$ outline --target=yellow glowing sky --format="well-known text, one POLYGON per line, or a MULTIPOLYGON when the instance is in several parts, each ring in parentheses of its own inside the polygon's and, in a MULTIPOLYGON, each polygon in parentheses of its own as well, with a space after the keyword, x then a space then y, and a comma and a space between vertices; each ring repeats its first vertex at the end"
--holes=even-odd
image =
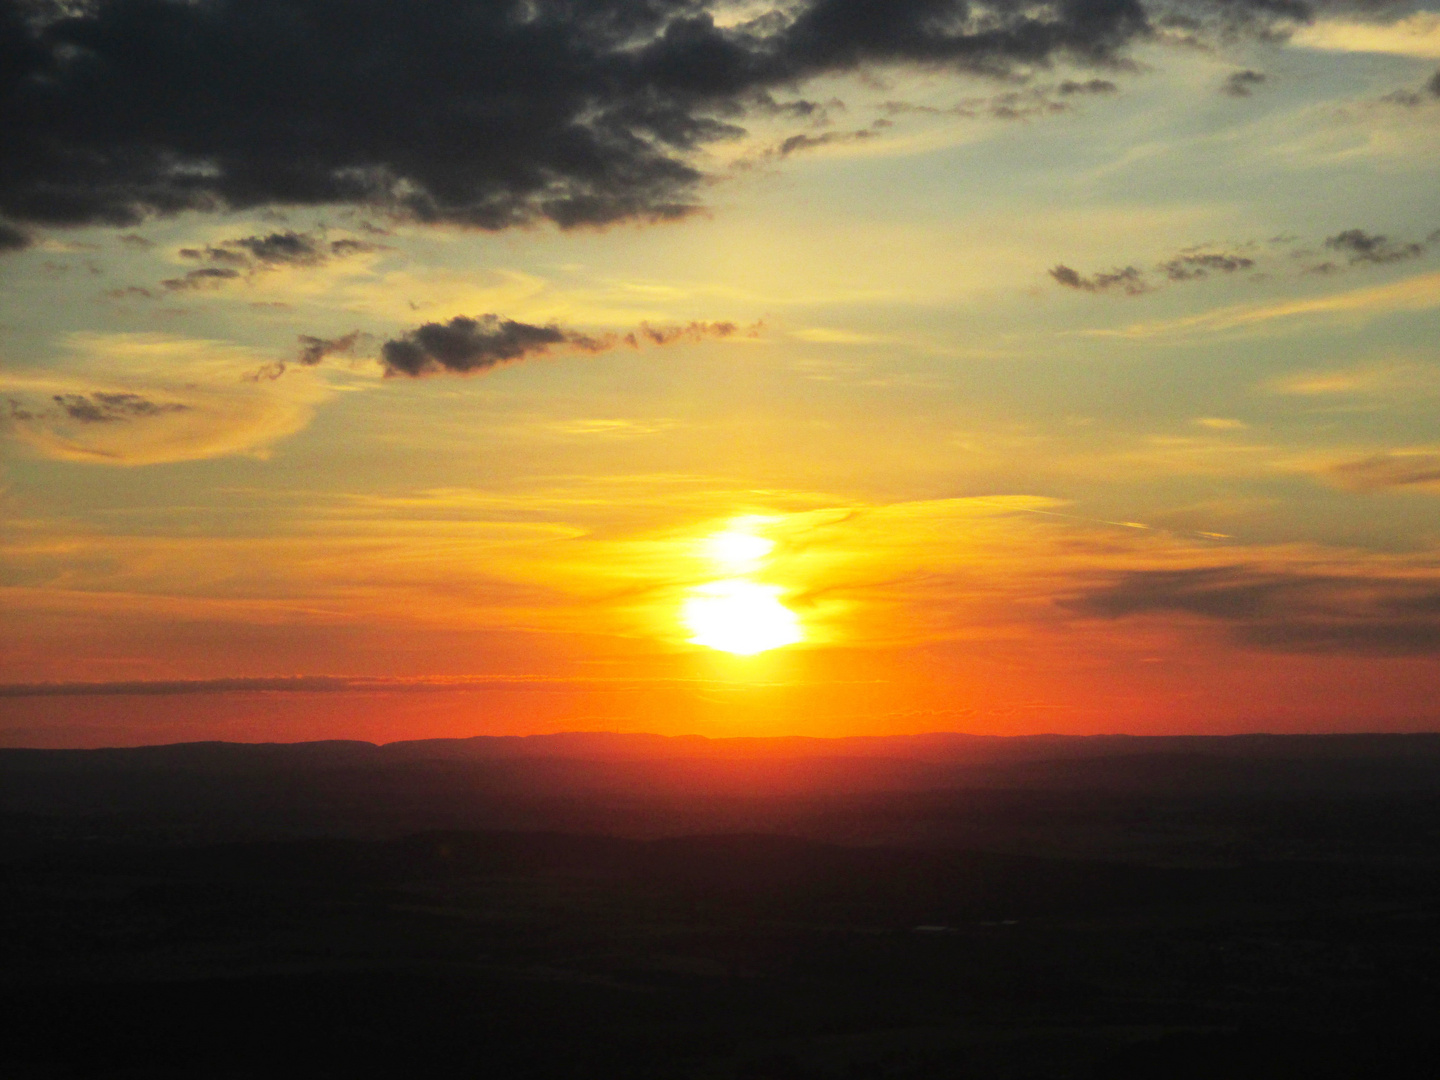
POLYGON ((0 744, 90 745, 202 738, 387 738, 578 729, 754 734, 1433 728, 1440 720, 1440 175, 1440 97, 1423 90, 1435 67, 1433 12, 1373 22, 1318 21, 1286 41, 1225 40, 1208 52, 1149 40, 1106 93, 1061 95, 1061 80, 1096 75, 1062 66, 1015 87, 934 69, 827 75, 803 92, 832 106, 830 129, 873 134, 776 151, 800 122, 781 111, 746 118, 746 134, 704 151, 706 213, 670 223, 484 232, 400 222, 353 258, 271 268, 205 288, 166 290, 200 250, 284 227, 337 240, 372 237, 345 207, 185 214, 126 229, 58 229, 0 263, 0 744), (486 314, 574 331, 569 343, 473 374, 386 378, 376 358, 382 345, 424 324, 486 314), (299 335, 335 341, 357 331, 353 345, 313 366, 298 363, 299 335), (272 682, 304 675, 340 680, 324 693, 272 682))

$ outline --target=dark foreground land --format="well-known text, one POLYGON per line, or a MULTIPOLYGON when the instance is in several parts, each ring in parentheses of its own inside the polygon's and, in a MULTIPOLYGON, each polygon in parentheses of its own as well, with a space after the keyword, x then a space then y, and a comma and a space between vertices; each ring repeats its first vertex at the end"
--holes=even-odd
POLYGON ((1434 1077, 1440 1060, 1440 737, 1326 739, 919 740, 708 744, 620 738, 245 747, 216 745, 79 752, 0 751, 0 1077, 342 1077, 967 1078, 1434 1077))

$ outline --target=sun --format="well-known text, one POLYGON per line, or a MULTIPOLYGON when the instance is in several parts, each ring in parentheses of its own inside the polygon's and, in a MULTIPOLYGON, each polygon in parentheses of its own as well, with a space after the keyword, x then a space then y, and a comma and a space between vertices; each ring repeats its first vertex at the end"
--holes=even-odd
POLYGON ((737 529, 732 529, 709 536, 706 542, 707 553, 713 562, 732 571, 744 572, 759 564, 776 546, 772 540, 737 529))
POLYGON ((682 619, 693 633, 692 643, 739 655, 751 655, 799 642, 804 638, 798 617, 779 600, 780 588, 744 580, 726 580, 696 587, 684 605, 682 619))

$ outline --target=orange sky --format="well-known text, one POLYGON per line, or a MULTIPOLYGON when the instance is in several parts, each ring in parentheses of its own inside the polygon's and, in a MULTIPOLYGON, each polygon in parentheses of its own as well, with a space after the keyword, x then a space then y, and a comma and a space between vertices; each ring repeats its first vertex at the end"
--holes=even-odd
MULTIPOLYGON (((1103 57, 1063 43, 1085 28, 1045 24, 1061 43, 1043 64, 1004 50, 973 63, 968 22, 925 54, 849 52, 725 97, 657 81, 642 102, 666 100, 697 126, 669 143, 628 97, 607 114, 590 87, 566 131, 605 129, 604 153, 651 153, 599 183, 544 157, 544 191, 486 173, 488 160, 412 142, 411 123, 381 127, 399 177, 389 194, 241 195, 227 185, 246 147, 189 152, 183 116, 155 103, 151 137, 178 139, 151 173, 61 176, 100 208, 61 219, 0 176, 0 745, 83 746, 216 739, 402 738, 587 729, 746 734, 1433 730, 1440 721, 1440 219, 1434 199, 1440 150, 1440 54, 1434 13, 1396 9, 1361 22, 1346 16, 1244 28, 1202 21, 1203 50, 1163 29, 1115 31, 1103 57)), ((808 25, 793 10, 751 23, 756 5, 714 4, 707 35, 779 56, 808 25)), ((470 97, 451 116, 440 87, 412 116, 473 124, 470 97)), ((75 125, 76 156, 118 154, 97 126, 75 125)), ((312 116, 297 94, 297 131, 325 121, 346 153, 345 115, 312 116)), ((663 51, 665 16, 616 49, 663 51)), ((97 118, 108 108, 78 82, 63 106, 97 118)), ((58 190, 40 143, 26 144, 47 191, 58 190)), ((576 29, 599 71, 617 58, 576 29)), ((376 51, 409 72, 403 42, 376 51)), ((495 100, 524 112, 534 87, 495 100)), ((380 110, 359 82, 353 108, 380 110)))

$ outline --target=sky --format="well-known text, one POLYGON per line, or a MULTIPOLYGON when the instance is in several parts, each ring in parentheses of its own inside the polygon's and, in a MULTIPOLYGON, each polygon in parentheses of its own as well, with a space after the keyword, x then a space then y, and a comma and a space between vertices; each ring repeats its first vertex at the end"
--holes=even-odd
POLYGON ((585 729, 738 735, 1436 730, 1440 710, 1440 12, 1407 4, 1229 0, 958 3, 954 0, 526 0, 0 0, 0 745, 97 746, 204 740, 396 739, 585 729))

